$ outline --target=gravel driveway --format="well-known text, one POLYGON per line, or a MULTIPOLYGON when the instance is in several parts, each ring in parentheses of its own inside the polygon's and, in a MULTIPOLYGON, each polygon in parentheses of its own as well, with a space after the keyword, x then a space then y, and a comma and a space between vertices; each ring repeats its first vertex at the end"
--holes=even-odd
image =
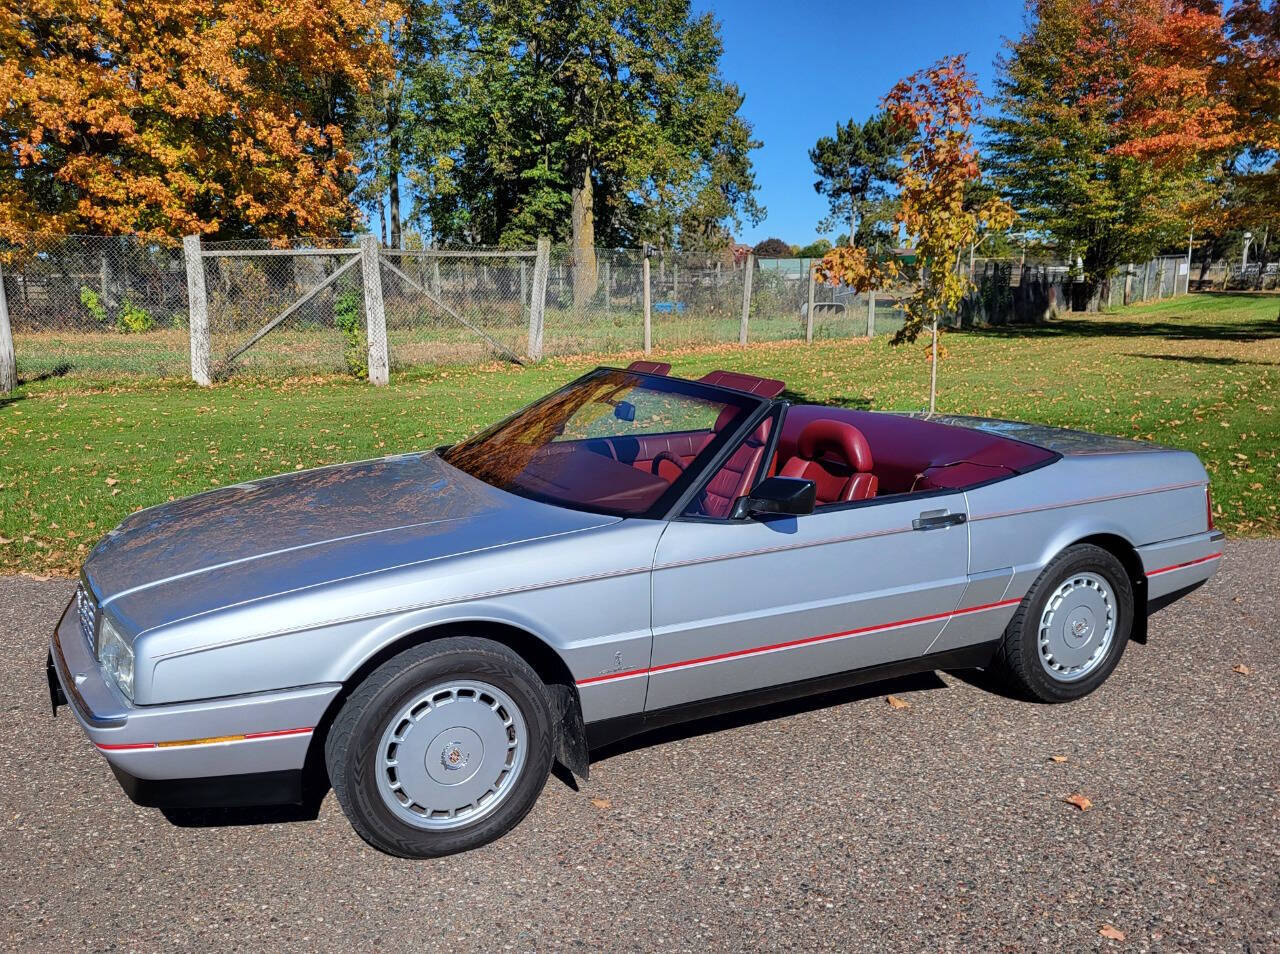
POLYGON ((0 803, 4 827, 0 880, 0 949, 13 950, 297 949, 302 950, 743 950, 1280 950, 1280 706, 1277 701, 1280 540, 1232 543, 1216 580, 1152 620, 1149 645, 1131 644, 1112 681, 1083 703, 1049 708, 1003 698, 970 676, 939 675, 900 680, 648 738, 602 754, 581 793, 553 777, 532 815, 512 834, 483 850, 441 861, 410 863, 384 857, 357 840, 329 796, 316 820, 283 820, 280 814, 206 815, 176 826, 157 811, 133 807, 68 714, 50 720, 43 671, 47 634, 71 590, 69 582, 0 578, 0 674, 11 691, 0 716, 0 803), (1075 793, 1092 800, 1087 812, 1063 801, 1075 793), (1105 925, 1125 934, 1123 941, 1099 935, 1105 925), (887 705, 888 692, 910 706, 887 705))

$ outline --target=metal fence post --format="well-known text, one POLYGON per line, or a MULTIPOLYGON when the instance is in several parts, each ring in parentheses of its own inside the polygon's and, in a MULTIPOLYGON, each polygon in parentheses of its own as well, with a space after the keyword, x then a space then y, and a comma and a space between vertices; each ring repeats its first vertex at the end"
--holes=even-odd
POLYGON ((0 393, 6 393, 13 390, 17 385, 16 359, 4 285, 3 267, 0 265, 0 393))
POLYGON ((809 260, 808 265, 808 273, 807 308, 805 326, 806 343, 812 344, 813 332, 815 297, 816 266, 809 260))
POLYGON ((542 359, 546 297, 549 269, 550 247, 550 237, 543 236, 538 238, 530 302, 527 354, 530 360, 536 361, 542 359))
POLYGON ((749 252, 747 256, 744 279, 742 308, 739 335, 739 345, 746 345, 748 341, 748 328, 754 265, 754 254, 749 252))
POLYGON ((188 292, 191 379, 201 386, 211 385, 211 348, 207 297, 200 235, 184 236, 183 243, 188 292))
POLYGON ((876 297, 875 289, 868 292, 867 313, 867 337, 870 338, 874 337, 875 331, 875 319, 876 297))
POLYGON ((651 352, 652 338, 652 327, 651 308, 652 304, 651 283, 651 273, 650 256, 646 247, 642 263, 642 293, 643 315, 644 351, 647 355, 651 352))
POLYGON ((368 350, 368 380, 375 385, 387 385, 389 378, 389 359, 385 311, 380 270, 378 240, 373 234, 362 234, 359 240, 368 350))

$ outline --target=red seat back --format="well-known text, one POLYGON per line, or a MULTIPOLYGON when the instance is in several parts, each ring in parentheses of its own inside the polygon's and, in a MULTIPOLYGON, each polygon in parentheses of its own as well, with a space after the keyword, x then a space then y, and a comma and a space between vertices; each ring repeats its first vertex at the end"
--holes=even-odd
POLYGON ((798 439, 796 454, 783 466, 782 475, 812 480, 815 484, 817 505, 873 498, 878 490, 878 480, 872 472, 873 460, 866 438, 858 429, 843 421, 819 419, 806 424, 798 439))
POLYGON ((695 511, 703 515, 720 518, 728 517, 735 500, 749 491, 753 477, 758 469, 771 433, 773 418, 768 418, 738 447, 711 480, 702 494, 695 511))

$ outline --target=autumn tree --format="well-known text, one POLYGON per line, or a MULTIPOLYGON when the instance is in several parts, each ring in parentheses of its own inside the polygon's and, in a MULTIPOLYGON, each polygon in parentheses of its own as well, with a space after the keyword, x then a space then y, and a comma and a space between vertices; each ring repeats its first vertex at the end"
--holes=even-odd
POLYGON ((1231 140, 1229 117, 1219 93, 1218 60, 1221 55, 1221 17, 1214 7, 1169 0, 1031 0, 1026 30, 998 64, 998 114, 987 123, 991 134, 988 147, 997 183, 1030 228, 1052 235, 1065 254, 1083 259, 1082 299, 1090 297, 1118 265, 1148 258, 1185 235, 1194 215, 1192 205, 1203 193, 1206 171, 1231 140))
MULTIPOLYGON (((1013 211, 1002 199, 990 194, 976 201, 981 174, 971 129, 980 100, 977 86, 962 57, 955 55, 899 82, 884 99, 885 110, 892 122, 909 133, 898 178, 899 208, 896 220, 914 243, 915 263, 911 268, 915 291, 902 304, 905 322, 894 337, 894 343, 914 341, 925 327, 932 329, 930 411, 935 411, 938 352, 938 321, 955 312, 973 285, 967 268, 960 268, 961 256, 969 251, 984 229, 1005 229, 1013 221, 1013 211)), ((818 267, 823 281, 838 282, 863 290, 884 286, 904 269, 888 256, 875 257, 862 247, 834 248, 818 267)))
POLYGON ((342 126, 353 97, 387 62, 378 27, 386 16, 382 2, 319 0, 281 5, 254 0, 94 0, 5 0, 0 19, 0 123, 0 228, 13 235, 22 231, 136 233, 167 237, 196 232, 219 236, 329 233, 352 221, 350 158, 342 126))
POLYGON ((884 233, 868 226, 877 220, 887 221, 892 215, 885 215, 900 153, 906 142, 909 131, 895 127, 887 114, 879 113, 861 124, 852 119, 843 124, 837 123, 834 136, 822 136, 808 154, 818 178, 813 188, 828 200, 829 214, 818 226, 820 232, 832 232, 840 222, 849 225, 849 242, 872 247, 884 233))

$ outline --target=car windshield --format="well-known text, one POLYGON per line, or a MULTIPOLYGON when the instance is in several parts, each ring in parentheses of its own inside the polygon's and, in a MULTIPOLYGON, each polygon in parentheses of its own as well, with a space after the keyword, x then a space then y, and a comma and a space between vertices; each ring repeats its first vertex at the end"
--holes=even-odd
POLYGON ((753 396, 668 377, 611 369, 597 369, 475 436, 442 452, 447 463, 500 489, 542 501, 610 515, 661 517, 696 479, 744 419, 764 402, 753 396))

